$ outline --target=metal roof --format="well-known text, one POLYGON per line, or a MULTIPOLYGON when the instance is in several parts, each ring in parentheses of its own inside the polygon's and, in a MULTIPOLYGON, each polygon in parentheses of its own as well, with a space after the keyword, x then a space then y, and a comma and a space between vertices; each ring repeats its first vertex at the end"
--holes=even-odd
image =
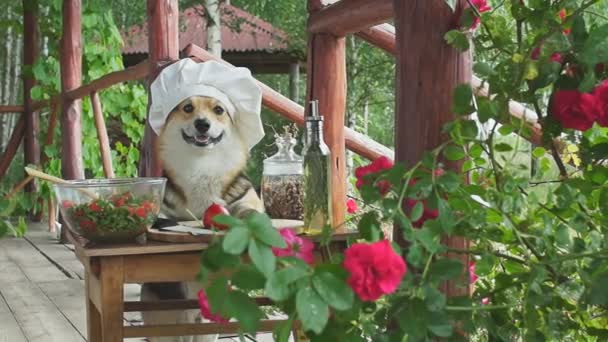
MULTIPOLYGON (((275 28, 269 23, 239 8, 230 5, 222 4, 220 8, 221 14, 221 20, 222 50, 229 52, 278 52, 287 50, 287 35, 282 30, 275 28)), ((179 46, 181 52, 188 44, 192 43, 202 47, 206 46, 206 22, 203 6, 200 5, 183 10, 180 14, 179 23, 179 46)), ((148 35, 147 24, 132 26, 122 33, 125 45, 122 50, 123 54, 148 54, 148 35)))

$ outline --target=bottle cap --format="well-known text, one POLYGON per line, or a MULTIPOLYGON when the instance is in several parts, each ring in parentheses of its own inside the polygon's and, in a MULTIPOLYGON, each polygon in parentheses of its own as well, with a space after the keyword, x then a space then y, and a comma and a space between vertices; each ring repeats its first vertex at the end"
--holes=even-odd
POLYGON ((306 121, 323 121, 323 117, 319 114, 318 105, 318 100, 313 100, 309 102, 309 107, 308 116, 305 117, 306 121))

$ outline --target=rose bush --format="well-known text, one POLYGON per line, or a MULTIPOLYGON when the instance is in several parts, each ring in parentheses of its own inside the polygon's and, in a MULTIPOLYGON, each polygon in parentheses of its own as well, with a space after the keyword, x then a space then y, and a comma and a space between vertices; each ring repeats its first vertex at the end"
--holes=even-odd
POLYGON ((446 42, 468 54, 475 50, 473 70, 488 87, 489 96, 478 96, 468 83, 458 86, 453 93, 454 120, 442 127, 446 140, 413 165, 394 164, 387 158, 380 158, 355 170, 356 186, 364 204, 349 216, 359 232, 344 243, 331 243, 332 227, 316 238, 296 236, 292 230, 275 231, 268 216, 257 213, 243 220, 225 216, 216 219, 231 228, 203 253, 200 276, 208 301, 209 313, 238 320, 243 332, 255 332, 264 313, 250 293, 262 294, 289 318, 274 329, 276 341, 287 341, 291 330, 298 326, 311 341, 424 341, 432 339, 498 341, 603 341, 608 339, 608 257, 608 219, 608 149, 606 64, 608 60, 608 22, 596 13, 599 0, 565 0, 551 1, 517 0, 491 2, 469 0, 470 8, 458 10, 460 27, 445 33, 446 42), (507 114, 512 99, 520 102, 538 115, 536 126, 507 114), (393 241, 388 241, 380 226, 394 224, 393 241), (313 242, 316 256, 313 264, 304 252, 313 242), (459 247, 445 243, 448 237, 463 239, 459 247), (532 144, 527 143, 540 128, 543 135, 532 144))

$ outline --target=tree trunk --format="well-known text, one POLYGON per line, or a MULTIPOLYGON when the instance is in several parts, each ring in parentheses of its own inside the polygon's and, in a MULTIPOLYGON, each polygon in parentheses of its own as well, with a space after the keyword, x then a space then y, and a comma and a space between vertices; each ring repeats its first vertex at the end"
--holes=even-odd
POLYGON ((221 21, 220 4, 220 0, 205 0, 206 26, 206 37, 207 49, 210 53, 219 58, 221 58, 222 49, 221 36, 221 21))

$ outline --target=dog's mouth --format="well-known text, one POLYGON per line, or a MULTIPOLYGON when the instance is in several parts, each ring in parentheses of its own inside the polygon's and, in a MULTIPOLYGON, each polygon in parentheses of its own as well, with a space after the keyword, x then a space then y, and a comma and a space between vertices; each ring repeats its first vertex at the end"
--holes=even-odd
POLYGON ((224 132, 216 137, 212 137, 206 134, 200 134, 192 136, 187 135, 182 129, 182 137, 186 143, 201 147, 205 147, 211 145, 217 144, 223 138, 224 132))

